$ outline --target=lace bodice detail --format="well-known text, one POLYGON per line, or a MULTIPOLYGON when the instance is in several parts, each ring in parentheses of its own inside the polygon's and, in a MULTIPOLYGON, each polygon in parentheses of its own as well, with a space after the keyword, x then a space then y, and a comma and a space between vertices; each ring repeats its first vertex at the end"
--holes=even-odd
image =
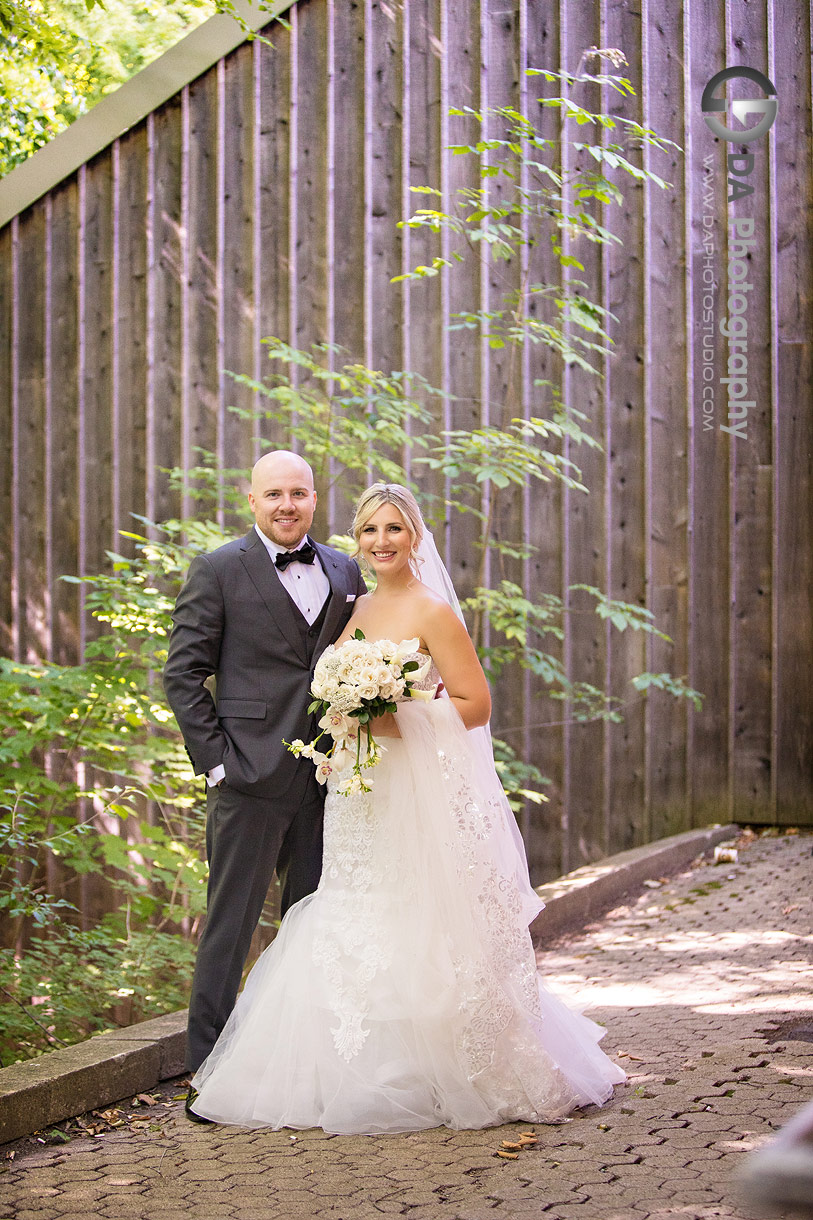
MULTIPOLYGON (((337 1053, 348 1063, 362 1048, 370 1031, 365 1019, 368 1007, 369 989, 379 971, 391 966, 391 951, 382 932, 381 907, 389 905, 384 895, 398 895, 398 902, 419 900, 417 881, 399 874, 399 865, 386 846, 386 830, 375 816, 370 794, 338 795, 337 790, 344 776, 340 773, 329 778, 325 815, 324 861, 320 889, 329 917, 313 944, 313 962, 324 971, 336 1022, 331 1029, 337 1053)), ((442 680, 433 661, 425 675, 412 683, 416 689, 428 690, 442 680)), ((402 658, 424 664, 428 655, 417 650, 402 658)), ((381 743, 385 749, 393 749, 393 738, 381 743)))

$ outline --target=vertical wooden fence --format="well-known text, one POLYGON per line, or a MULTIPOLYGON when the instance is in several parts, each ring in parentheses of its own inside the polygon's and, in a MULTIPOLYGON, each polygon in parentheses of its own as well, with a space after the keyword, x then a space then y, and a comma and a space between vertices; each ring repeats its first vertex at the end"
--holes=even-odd
MULTIPOLYGON (((450 428, 500 420, 507 409, 507 356, 444 324, 459 308, 493 308, 501 292, 489 264, 468 262, 422 283, 391 284, 391 277, 443 251, 438 237, 396 227, 417 205, 410 186, 439 186, 448 204, 459 187, 480 185, 475 163, 446 149, 479 137, 471 118, 448 115, 449 107, 517 105, 551 133, 555 118, 534 100, 552 87, 525 74, 526 67, 576 68, 586 47, 620 47, 638 95, 623 102, 610 93, 585 98, 653 127, 682 148, 646 160, 674 189, 634 188, 612 223, 622 244, 578 250, 589 279, 612 314, 616 349, 602 385, 571 368, 561 377, 566 398, 588 414, 604 448, 580 457, 589 496, 551 486, 531 488, 507 510, 504 523, 539 549, 506 570, 534 595, 585 582, 651 608, 674 643, 604 629, 593 615, 574 614, 562 649, 569 673, 628 701, 623 724, 576 724, 523 673, 499 684, 494 729, 553 779, 551 804, 526 814, 524 829, 537 882, 624 847, 711 820, 790 824, 813 822, 811 505, 811 148, 810 10, 800 1, 685 0, 682 8, 618 0, 581 4, 523 0, 299 0, 263 42, 241 44, 4 224, 0 232, 0 623, 2 650, 21 659, 76 660, 87 629, 79 592, 58 575, 99 571, 135 511, 157 520, 181 509, 159 467, 193 463, 196 445, 215 451, 226 467, 249 467, 258 454, 249 430, 226 407, 253 405, 224 370, 263 375, 262 337, 275 334, 301 347, 328 340, 379 369, 414 369, 455 396, 440 423, 450 428), (775 82, 780 110, 772 131, 754 144, 748 209, 727 204, 726 156, 734 147, 714 137, 700 115, 700 96, 711 75, 734 63, 756 68, 775 82), (757 239, 748 256, 749 384, 754 402, 744 439, 722 432, 727 348, 718 328, 709 351, 717 399, 710 414, 704 397, 704 317, 710 293, 716 328, 726 311, 729 213, 753 216, 757 239), (701 713, 665 695, 638 698, 628 680, 642 670, 682 673, 707 696, 701 713)), ((448 560, 463 595, 473 582, 471 527, 463 517, 450 528, 448 560)), ((535 379, 561 376, 550 357, 536 348, 524 357, 519 407, 539 403, 535 379)), ((530 278, 556 281, 558 266, 544 241, 530 253, 530 278)), ((346 526, 342 500, 333 495, 331 529, 346 526)))

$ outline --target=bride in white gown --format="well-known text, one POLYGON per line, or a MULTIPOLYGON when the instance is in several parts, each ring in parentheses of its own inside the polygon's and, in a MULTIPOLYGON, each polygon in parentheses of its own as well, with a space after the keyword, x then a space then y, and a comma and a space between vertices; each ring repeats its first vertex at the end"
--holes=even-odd
POLYGON ((597 1047, 604 1030, 548 992, 538 974, 527 926, 543 906, 530 885, 522 842, 493 765, 486 723, 491 710, 488 688, 446 572, 410 491, 397 485, 376 484, 360 498, 353 529, 360 552, 378 579, 374 593, 358 599, 353 617, 336 647, 360 627, 367 639, 418 640, 417 659, 433 658, 423 687, 443 682, 442 696, 430 702, 405 702, 372 725, 376 737, 387 741, 369 793, 339 795, 342 775, 329 777, 325 810, 323 870, 317 891, 289 908, 274 942, 259 958, 216 1045, 193 1079, 195 1112, 211 1120, 253 1127, 321 1128, 332 1133, 400 1132, 440 1126, 470 1130, 517 1120, 554 1121, 583 1104, 605 1102, 626 1075, 597 1047))

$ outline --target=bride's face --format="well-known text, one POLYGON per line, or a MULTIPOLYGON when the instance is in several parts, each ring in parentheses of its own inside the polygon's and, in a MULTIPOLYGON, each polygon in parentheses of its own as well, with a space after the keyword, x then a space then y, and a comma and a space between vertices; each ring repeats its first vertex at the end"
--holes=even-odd
POLYGON ((409 559, 412 543, 412 537, 399 510, 390 504, 383 504, 362 526, 359 538, 359 549, 375 574, 397 574, 408 568, 409 559))

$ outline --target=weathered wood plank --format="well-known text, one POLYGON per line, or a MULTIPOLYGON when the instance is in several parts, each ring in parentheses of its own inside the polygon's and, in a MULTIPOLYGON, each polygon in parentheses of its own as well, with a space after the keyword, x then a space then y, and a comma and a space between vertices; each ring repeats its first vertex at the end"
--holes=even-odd
POLYGON ((15 225, 7 225, 0 232, 0 361, 0 488, 0 655, 12 656, 14 648, 12 637, 12 583, 16 578, 14 567, 12 484, 15 470, 13 396, 13 348, 16 335, 15 319, 16 303, 13 293, 13 270, 15 225))
POLYGON ((79 656, 79 591, 77 585, 58 579, 62 575, 76 575, 79 568, 78 430, 78 355, 79 309, 77 260, 79 248, 79 196, 77 179, 73 178, 51 195, 50 274, 50 333, 48 377, 51 385, 51 404, 48 441, 51 447, 54 476, 49 481, 50 511, 50 584, 52 609, 51 658, 61 664, 75 663, 79 656))
POLYGON ((182 211, 182 104, 179 96, 155 113, 151 136, 152 182, 150 272, 150 313, 147 320, 149 361, 149 406, 147 515, 156 520, 177 516, 181 510, 180 497, 170 491, 167 477, 159 469, 180 462, 182 429, 183 328, 182 283, 186 255, 182 211))
POLYGON ((402 212, 402 123, 404 19, 403 6, 387 4, 385 0, 370 0, 367 52, 369 83, 374 92, 366 98, 370 153, 366 185, 368 238, 367 363, 386 371, 403 368, 403 288, 389 283, 402 267, 402 236, 397 224, 402 212))
MULTIPOLYGON (((610 325, 615 347, 606 365, 607 450, 606 455, 608 487, 607 590, 613 598, 639 605, 646 605, 647 506, 646 502, 648 389, 658 396, 662 391, 661 378, 648 380, 645 370, 650 353, 645 354, 644 299, 648 273, 644 235, 644 188, 625 173, 612 176, 624 194, 624 204, 605 206, 606 223, 622 244, 606 248, 605 305, 618 320, 610 325)), ((608 631, 608 693, 623 703, 623 721, 606 725, 607 775, 604 816, 607 850, 623 851, 648 840, 645 772, 645 711, 643 701, 637 700, 629 679, 646 669, 646 642, 640 633, 608 631)), ((605 90, 604 106, 610 114, 642 122, 644 95, 642 41, 645 36, 639 11, 621 2, 608 6, 606 45, 624 49, 629 63, 620 72, 632 81, 637 97, 623 98, 613 90, 605 90)), ((622 124, 607 134, 606 142, 625 142, 622 124)), ((632 148, 629 159, 639 167, 643 162, 641 152, 632 148)), ((661 201, 658 196, 650 206, 658 207, 661 201)))
MULTIPOLYGON (((113 325, 114 311, 114 199, 112 155, 103 154, 87 167, 84 176, 84 204, 82 222, 82 312, 80 320, 83 363, 81 374, 80 455, 81 487, 80 566, 82 574, 100 572, 106 565, 105 551, 116 544, 113 473, 115 365, 113 325)), ((87 616, 83 625, 86 633, 96 635, 96 625, 87 616)))
MULTIPOLYGON (((47 501, 46 582, 49 610, 49 659, 63 665, 75 664, 80 658, 78 585, 62 580, 62 575, 76 575, 79 569, 78 433, 78 328, 79 310, 77 262, 79 247, 78 183, 74 176, 45 200, 49 215, 47 242, 47 315, 48 337, 45 355, 47 398, 45 442, 47 463, 43 485, 47 501)), ((59 856, 47 855, 44 861, 48 891, 81 906, 82 888, 80 880, 59 856)), ((63 774, 64 757, 51 754, 45 763, 52 778, 63 774)))
MULTIPOLYGON (((330 80, 328 148, 328 316, 326 337, 350 354, 338 353, 330 358, 333 369, 347 361, 366 361, 365 332, 366 266, 364 254, 367 229, 365 188, 366 108, 365 61, 367 42, 364 2, 356 2, 332 6, 330 37, 330 80)), ((353 496, 345 486, 342 464, 330 461, 319 474, 324 488, 322 504, 327 531, 343 533, 348 529, 353 516, 353 496)))
MULTIPOLYGON (((484 390, 480 345, 466 338, 469 332, 447 331, 452 313, 478 308, 480 297, 480 270, 476 258, 463 247, 464 260, 443 272, 441 317, 444 369, 444 390, 451 395, 444 422, 446 429, 476 429, 482 421, 481 401, 484 390)), ((481 92, 480 11, 476 0, 466 0, 453 10, 445 9, 441 41, 446 50, 443 63, 441 111, 447 118, 441 144, 474 144, 479 137, 479 124, 469 116, 448 116, 449 108, 478 107, 482 104, 481 92)), ((481 581, 478 523, 472 514, 450 514, 453 524, 446 562, 462 602, 481 581)), ((458 191, 481 186, 481 180, 474 156, 453 156, 443 151, 442 210, 458 213, 458 191)), ((447 484, 446 495, 455 502, 478 507, 480 496, 447 484)), ((443 233, 442 253, 446 256, 463 245, 443 233)), ((417 287, 412 300, 421 300, 417 287)))
MULTIPOLYGON (((520 13, 506 9, 501 0, 487 0, 483 7, 483 48, 488 111, 508 107, 516 108, 520 99, 520 13)), ((483 418, 496 427, 509 428, 512 420, 524 413, 523 359, 518 345, 509 343, 500 348, 484 348, 488 392, 483 418)), ((501 740, 505 729, 513 732, 528 721, 527 690, 524 671, 518 664, 507 665, 493 686, 494 706, 492 721, 494 736, 501 740)), ((484 276, 483 306, 489 313, 510 307, 511 297, 522 290, 526 252, 521 248, 510 261, 488 258, 484 276)), ((495 492, 493 504, 493 533, 498 541, 509 544, 523 541, 525 526, 523 489, 514 485, 495 492)), ((494 550, 490 557, 491 585, 505 580, 522 588, 525 563, 494 550)), ((515 198, 515 182, 501 175, 483 180, 489 206, 503 206, 515 198)), ((489 112, 482 135, 487 139, 509 139, 509 125, 504 117, 489 112)), ((530 829, 530 808, 526 808, 521 822, 526 836, 530 829)), ((504 152, 497 150, 486 158, 491 163, 503 160, 504 152)), ((503 640, 495 636, 494 644, 503 640)))
MULTIPOLYGON (((657 627, 672 637, 673 645, 649 635, 646 651, 646 670, 684 675, 688 670, 688 504, 687 500, 688 424, 686 408, 687 350, 685 335, 685 224, 682 156, 673 148, 665 155, 647 154, 647 166, 674 185, 665 192, 654 186, 647 187, 645 250, 646 254, 645 359, 644 406, 647 414, 648 528, 647 580, 650 605, 657 627)), ((638 830, 638 842, 674 834, 687 826, 688 808, 686 744, 687 710, 685 702, 654 690, 646 700, 647 823, 638 830)), ((683 15, 679 7, 662 14, 643 31, 647 72, 645 125, 679 143, 683 115, 695 102, 683 96, 683 15)))
POLYGON ((43 256, 48 238, 45 201, 41 201, 26 212, 20 221, 17 291, 17 312, 21 340, 17 354, 17 378, 15 407, 17 443, 15 448, 16 474, 12 514, 16 536, 14 547, 19 567, 14 587, 16 605, 14 609, 18 626, 18 652, 20 659, 31 662, 47 657, 50 650, 46 545, 47 526, 43 485, 46 473, 46 394, 45 371, 46 334, 46 260, 43 256))
POLYGON ((361 360, 364 354, 364 265, 359 253, 364 250, 365 230, 365 199, 362 179, 356 171, 364 165, 365 145, 365 43, 364 4, 355 1, 335 8, 332 38, 332 179, 330 224, 332 236, 332 257, 329 270, 331 281, 331 338, 361 360))
MULTIPOLYGON (((256 154, 254 98, 253 47, 245 44, 227 58, 224 71, 223 118, 224 145, 220 153, 223 159, 222 240, 221 263, 222 267, 221 340, 223 371, 252 376, 256 370, 258 341, 256 311, 256 292, 254 160, 256 154)), ((226 468, 249 469, 254 461, 253 426, 242 421, 225 408, 221 418, 223 460, 226 468)), ((256 404, 254 393, 225 375, 223 385, 223 408, 235 407, 250 411, 256 404)), ((243 530, 243 515, 233 519, 234 529, 243 530)))
MULTIPOLYGON (((292 343, 298 348, 310 349, 314 344, 325 342, 329 332, 328 250, 329 200, 328 145, 328 95, 329 29, 326 6, 310 4, 298 8, 292 47, 294 79, 292 89, 295 120, 292 135, 292 158, 290 223, 292 228, 292 343)), ((327 537, 327 497, 323 496, 314 520, 314 532, 317 537, 327 537)), ((290 372, 295 385, 303 381, 302 371, 293 366, 290 372)))
MULTIPOLYGON (((603 818, 596 813, 604 808, 604 727, 601 721, 581 724, 568 723, 565 728, 567 830, 563 866, 570 870, 601 856, 607 849, 603 818)), ((579 464, 588 493, 564 491, 565 586, 581 583, 601 587, 605 584, 606 570, 603 541, 606 528, 604 455, 594 450, 571 455, 579 464)), ((606 683, 606 631, 590 610, 593 601, 584 592, 575 592, 568 598, 571 609, 566 628, 566 662, 569 675, 574 682, 588 683, 603 691, 606 683)), ((601 45, 599 11, 564 5, 560 7, 562 62, 567 71, 575 72, 587 48, 601 45)), ((605 443, 606 424, 602 389, 598 379, 572 366, 567 369, 564 380, 564 400, 587 414, 593 434, 605 443)), ((586 280, 594 297, 601 293, 602 253, 585 240, 575 241, 568 235, 564 243, 566 251, 578 258, 585 271, 570 268, 568 278, 586 280)), ((601 99, 596 86, 574 86, 575 101, 594 111, 600 108, 601 99)), ((577 163, 575 150, 565 144, 562 155, 565 172, 577 163)), ((572 124, 567 125, 567 136, 573 141, 572 124)))
POLYGON ((187 247, 184 313, 185 319, 185 393, 186 410, 183 426, 182 465, 188 468, 200 464, 198 449, 216 451, 218 443, 219 390, 218 309, 220 286, 218 275, 218 92, 216 72, 210 72, 191 85, 187 91, 184 142, 187 247))
POLYGON ((131 531, 135 525, 131 513, 145 515, 147 509, 148 331, 148 270, 147 234, 153 223, 148 208, 149 174, 149 152, 146 122, 120 140, 113 151, 115 183, 113 204, 115 220, 114 285, 114 355, 112 421, 113 537, 109 545, 126 554, 134 553, 134 543, 118 535, 119 530, 131 531))
MULTIPOLYGON (((441 132, 445 119, 441 106, 442 73, 441 40, 441 8, 439 0, 418 0, 416 4, 405 7, 407 62, 405 77, 404 113, 406 129, 404 163, 404 189, 401 207, 405 219, 432 198, 414 192, 411 188, 425 186, 440 189, 444 153, 441 147, 441 132)), ((425 281, 404 281, 404 368, 417 372, 433 386, 440 388, 443 383, 443 340, 438 328, 442 307, 442 278, 438 276, 425 281)), ((420 265, 428 266, 441 252, 440 236, 426 228, 402 230, 402 270, 406 272, 420 265)), ((442 476, 415 466, 428 504, 438 500, 438 541, 441 548, 445 542, 444 523, 448 516, 448 510, 440 511, 445 489, 442 476)), ((437 429, 443 428, 443 410, 441 404, 435 403, 437 429)))
MULTIPOLYGON (((259 168, 257 234, 259 249, 258 302, 260 339, 272 337, 290 338, 290 316, 291 272, 290 251, 291 209, 294 205, 291 190, 291 36, 287 29, 274 27, 272 31, 273 48, 260 41, 254 45, 258 60, 259 94, 259 168)), ((265 440, 278 444, 281 440, 279 428, 263 422, 257 431, 265 440)), ((261 349, 258 372, 262 379, 278 369, 268 363, 265 349, 261 349)))
MULTIPOLYGON (((689 500, 690 562, 689 683, 705 695, 702 711, 689 710, 689 737, 690 781, 693 825, 729 820, 729 689, 730 667, 729 596, 730 583, 728 442, 719 425, 727 422, 719 378, 725 375, 725 354, 718 330, 724 299, 721 286, 726 246, 726 149, 702 123, 693 124, 684 110, 687 168, 691 280, 688 319, 691 355, 689 500)), ((706 83, 726 61, 724 11, 711 0, 699 0, 692 8, 692 29, 687 66, 686 105, 701 95, 706 83)))
POLYGON ((813 650, 813 537, 813 304, 813 259, 809 239, 812 165, 810 27, 810 14, 800 6, 776 24, 775 64, 780 79, 774 82, 780 95, 780 116, 769 139, 775 140, 773 218, 776 336, 776 357, 774 441, 775 497, 774 567, 775 631, 775 752, 774 759, 776 815, 779 824, 810 824, 813 819, 813 684, 810 673, 813 650))
POLYGON ((296 173, 292 183, 292 221, 295 225, 294 267, 296 311, 293 342, 301 349, 325 340, 327 320, 327 23, 324 6, 307 4, 298 8, 297 31, 294 52, 296 59, 296 173))
MULTIPOLYGON (((528 710, 523 733, 505 737, 521 757, 536 764, 551 783, 546 789, 548 803, 532 807, 523 827, 532 880, 538 884, 562 874, 563 760, 563 703, 549 696, 547 687, 535 677, 528 682, 528 710)), ((562 487, 557 481, 532 484, 526 496, 526 539, 536 548, 525 566, 523 585, 534 600, 541 595, 562 596, 562 487)), ((561 358, 543 343, 527 343, 524 355, 524 395, 531 415, 550 416, 553 406, 552 386, 560 385, 563 367, 561 358)), ((525 13, 525 39, 527 68, 558 67, 559 26, 557 5, 542 12, 530 2, 525 13)), ((559 95, 558 82, 547 82, 535 75, 520 82, 526 93, 525 110, 540 136, 553 144, 538 158, 557 172, 560 168, 559 117, 555 110, 539 106, 538 97, 559 95)), ((537 243, 528 251, 527 272, 529 284, 561 284, 561 268, 550 242, 550 221, 543 211, 530 223, 529 234, 537 243)), ((535 294, 529 304, 529 314, 537 321, 552 321, 551 305, 535 294)), ((561 662, 563 648, 552 635, 532 642, 561 662)), ((536 190, 549 185, 541 175, 529 175, 527 185, 536 190)), ((561 446, 553 442, 551 449, 561 453, 561 446)))
MULTIPOLYGON (((746 148, 753 158, 753 168, 747 179, 755 194, 729 204, 729 221, 744 218, 756 223, 758 234, 745 248, 737 248, 729 229, 728 268, 720 267, 729 295, 743 283, 749 285, 745 318, 748 329, 746 368, 747 398, 756 401, 756 407, 748 411, 747 439, 732 438, 731 452, 733 476, 731 537, 732 545, 733 648, 732 665, 732 756, 731 760, 732 818, 737 821, 764 820, 771 803, 771 760, 772 738, 771 609, 773 506, 771 502, 772 462, 772 410, 771 243, 767 238, 771 208, 768 140, 762 139, 746 148)), ((743 43, 752 49, 747 64, 770 75, 768 57, 768 26, 765 8, 732 6, 729 38, 735 47, 743 43)), ((742 358, 736 355, 729 376, 743 366, 742 358)), ((729 152, 740 155, 746 146, 729 145, 729 152)), ((742 92, 733 82, 728 87, 730 93, 742 92)), ((721 315, 729 311, 721 303, 721 315)))
MULTIPOLYGON (((116 546, 113 479, 115 364, 114 333, 115 300, 114 287, 115 198, 112 148, 98 157, 80 173, 80 214, 81 240, 79 262, 80 287, 79 466, 80 535, 79 558, 80 575, 104 571, 108 566, 105 551, 116 546)), ((79 904, 83 926, 93 926, 108 911, 117 909, 118 901, 112 889, 99 874, 88 874, 81 877, 79 904)), ((102 627, 82 605, 82 644, 100 634, 102 627)), ((82 766, 80 781, 91 787, 95 781, 92 768, 82 766)), ((81 802, 77 813, 82 820, 93 816, 91 803, 81 802)), ((107 776, 99 776, 100 783, 107 782, 107 776)))

